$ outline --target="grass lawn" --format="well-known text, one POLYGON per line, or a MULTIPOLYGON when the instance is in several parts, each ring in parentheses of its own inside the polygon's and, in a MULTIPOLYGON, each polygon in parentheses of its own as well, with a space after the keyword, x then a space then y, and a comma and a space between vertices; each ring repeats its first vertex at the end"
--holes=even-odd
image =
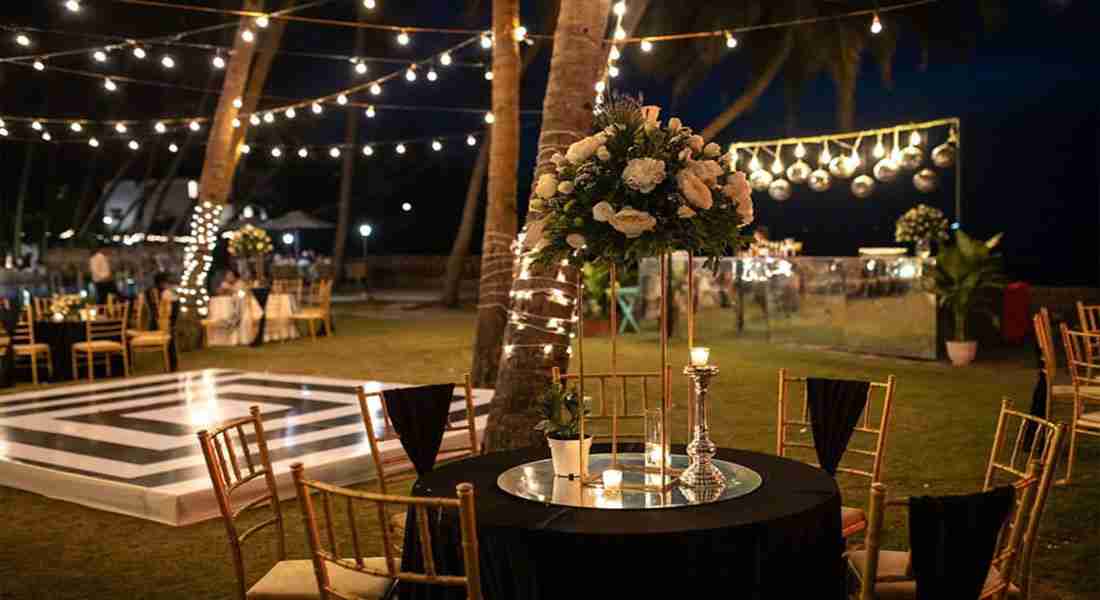
MULTIPOLYGON (((980 486, 1002 395, 1012 397, 1020 407, 1029 401, 1035 375, 1030 351, 980 362, 964 370, 937 363, 888 359, 706 335, 723 329, 705 319, 697 343, 711 346, 712 361, 723 369, 712 386, 712 431, 717 444, 774 453, 776 373, 783 366, 798 375, 883 379, 893 373, 898 381, 893 425, 885 462, 885 480, 892 495, 936 494, 975 491, 980 486)), ((0 599, 153 598, 163 599, 232 598, 235 585, 222 523, 218 519, 179 529, 0 487, 0 599)), ((307 340, 249 348, 214 349, 181 354, 181 370, 214 367, 417 383, 457 380, 470 364, 473 312, 417 311, 358 305, 338 307, 338 336, 311 343, 307 340)), ((1100 442, 1085 437, 1072 488, 1054 488, 1044 521, 1035 567, 1037 598, 1100 598, 1100 442)), ((620 338, 620 364, 636 369, 657 368, 656 335, 645 333, 620 338)), ((261 533, 246 545, 246 564, 252 581, 270 566, 274 554, 261 533)), ((305 542, 297 503, 285 502, 290 556, 305 558, 305 542)), ((585 351, 589 370, 606 369, 608 354, 607 340, 586 340, 585 351)), ((845 485, 845 504, 865 506, 866 488, 845 485)), ((903 518, 895 513, 890 526, 893 547, 906 541, 903 518)), ((676 375, 674 394, 678 407, 686 406, 686 379, 676 375)), ((676 372, 687 357, 685 341, 678 338, 673 348, 676 372)), ((157 372, 154 359, 146 356, 137 369, 138 374, 157 372)))

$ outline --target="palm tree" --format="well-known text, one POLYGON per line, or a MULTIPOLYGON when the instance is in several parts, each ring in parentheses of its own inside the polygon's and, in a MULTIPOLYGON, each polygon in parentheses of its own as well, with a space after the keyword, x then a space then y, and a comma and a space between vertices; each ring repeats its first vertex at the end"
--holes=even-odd
MULTIPOLYGON (((334 279, 338 281, 344 278, 344 264, 349 227, 356 158, 355 151, 346 151, 342 158, 339 205, 333 252, 334 279)), ((344 142, 346 149, 352 149, 358 145, 360 114, 359 110, 349 110, 345 116, 345 129, 344 142)), ((354 56, 363 56, 366 41, 366 29, 358 28, 355 33, 354 56)), ((356 18, 362 20, 364 8, 360 3, 356 18)))

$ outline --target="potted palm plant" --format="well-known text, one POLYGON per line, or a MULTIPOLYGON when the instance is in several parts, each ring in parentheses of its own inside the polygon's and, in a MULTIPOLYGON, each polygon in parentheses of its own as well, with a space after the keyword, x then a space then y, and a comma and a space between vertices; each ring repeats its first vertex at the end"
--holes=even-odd
MULTIPOLYGON (((581 402, 578 393, 560 383, 555 383, 543 393, 535 407, 541 419, 533 428, 544 433, 551 450, 551 455, 555 473, 559 477, 579 476, 581 472, 581 465, 587 461, 592 442, 592 436, 587 434, 582 442, 578 431, 580 419, 581 402)), ((585 405, 586 416, 588 410, 585 405)))
POLYGON ((954 329, 954 338, 946 342, 947 353, 954 366, 965 366, 972 362, 976 353, 977 341, 968 338, 967 320, 971 311, 979 308, 997 322, 997 316, 988 307, 979 305, 983 291, 1003 286, 1003 271, 1001 257, 993 252, 1000 240, 1001 233, 985 241, 973 239, 960 230, 956 232, 955 245, 941 247, 931 272, 932 291, 937 294, 939 304, 949 309, 953 317, 954 329))

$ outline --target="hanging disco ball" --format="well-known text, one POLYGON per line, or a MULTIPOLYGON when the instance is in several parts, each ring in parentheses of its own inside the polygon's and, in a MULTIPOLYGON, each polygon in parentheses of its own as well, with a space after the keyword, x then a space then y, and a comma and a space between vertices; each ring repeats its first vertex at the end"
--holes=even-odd
POLYGON ((917 146, 906 146, 901 152, 901 157, 898 165, 905 170, 913 170, 919 167, 923 160, 923 152, 921 148, 917 146))
POLYGON ((897 177, 899 170, 898 164, 888 157, 882 159, 874 166, 873 171, 874 177, 880 181, 885 182, 891 182, 897 177))
POLYGON ((829 171, 833 177, 844 179, 850 178, 854 174, 856 166, 847 156, 839 156, 833 158, 829 163, 829 171))
POLYGON ((752 187, 756 191, 766 191, 773 180, 772 174, 766 170, 760 169, 750 174, 749 181, 752 187))
POLYGON ((772 181, 768 188, 769 195, 775 200, 781 202, 788 200, 791 196, 792 190, 791 184, 786 179, 777 179, 772 181))
POLYGON ((826 191, 830 188, 832 178, 827 170, 819 168, 813 171, 810 175, 808 180, 808 184, 811 189, 817 192, 822 192, 826 191))
POLYGON ((913 177, 913 183, 916 189, 923 193, 930 193, 936 190, 938 186, 938 176, 935 171, 925 168, 917 172, 913 177))
POLYGON ((873 178, 865 174, 857 177, 851 182, 851 192, 858 198, 863 199, 869 197, 872 193, 875 186, 875 182, 873 178))
POLYGON ((933 164, 937 167, 944 168, 950 167, 955 164, 957 153, 957 148, 954 144, 948 143, 940 145, 933 149, 931 156, 933 164))
POLYGON ((789 166, 786 171, 787 177, 791 183, 800 184, 805 183, 810 175, 812 170, 810 166, 802 160, 801 159, 789 166))

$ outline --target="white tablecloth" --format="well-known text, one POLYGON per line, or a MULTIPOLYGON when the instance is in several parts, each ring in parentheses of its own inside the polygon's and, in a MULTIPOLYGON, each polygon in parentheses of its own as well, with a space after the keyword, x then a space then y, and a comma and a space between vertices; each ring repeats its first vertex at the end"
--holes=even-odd
MULTIPOLYGON (((210 301, 208 319, 214 321, 214 325, 208 328, 208 345, 213 346, 230 346, 251 344, 256 336, 260 320, 264 313, 263 309, 251 293, 244 292, 236 295, 226 295, 213 297, 210 301)), ((288 294, 272 294, 268 297, 264 342, 298 338, 298 331, 291 317, 296 310, 296 300, 288 294)))

